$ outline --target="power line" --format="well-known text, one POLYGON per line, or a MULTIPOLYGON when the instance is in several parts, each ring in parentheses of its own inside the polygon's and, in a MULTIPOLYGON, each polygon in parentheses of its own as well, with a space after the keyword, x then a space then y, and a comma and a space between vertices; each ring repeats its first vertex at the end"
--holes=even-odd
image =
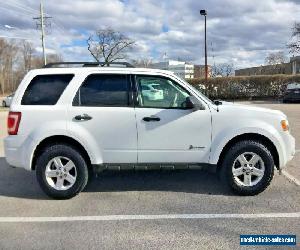
MULTIPOLYGON (((5 8, 11 11, 19 13, 25 16, 34 15, 41 15, 38 13, 40 12, 35 9, 29 6, 27 6, 23 4, 18 1, 14 0, 10 0, 9 2, 4 2, 7 6, 0 6, 0 8, 5 8), (12 7, 16 8, 15 10, 10 8, 12 7), (7 7, 8 5, 10 7, 7 7)), ((53 22, 59 30, 63 33, 67 32, 68 31, 61 23, 56 20, 53 22)), ((48 13, 44 11, 44 15, 49 15, 48 13)), ((49 25, 50 27, 50 22, 49 25)))
POLYGON ((53 22, 59 30, 63 33, 67 32, 67 31, 61 24, 56 21, 53 20, 53 22))
MULTIPOLYGON (((30 17, 31 19, 32 15, 33 14, 29 14, 22 11, 18 9, 13 9, 10 7, 4 6, 0 6, 0 9, 7 10, 14 13, 18 15, 21 15, 25 17, 30 17)), ((61 24, 61 23, 56 20, 54 20, 52 21, 55 26, 59 29, 61 33, 65 33, 69 31, 61 24)), ((48 26, 50 27, 50 25, 48 22, 48 26)), ((39 15, 39 12, 38 13, 39 15)), ((44 13, 45 15, 45 12, 44 13)), ((47 30, 46 31, 47 33, 47 30)))
MULTIPOLYGON (((15 5, 16 6, 20 8, 23 8, 25 10, 35 14, 35 15, 40 13, 39 12, 31 7, 23 5, 20 3, 16 1, 13 1, 15 5)), ((57 21, 53 21, 54 24, 63 32, 67 31, 66 30, 61 23, 56 20, 57 21)), ((44 11, 44 15, 48 15, 50 14, 44 11)), ((11 2, 10 4, 12 4, 11 2)))
POLYGON ((16 6, 20 6, 19 7, 24 9, 28 11, 29 12, 35 13, 39 13, 39 11, 27 5, 23 5, 23 4, 17 1, 13 1, 13 2, 16 6))
MULTIPOLYGON (((47 62, 46 51, 46 43, 45 38, 46 34, 49 34, 51 29, 51 24, 50 19, 53 17, 44 11, 43 4, 41 1, 40 6, 40 11, 36 10, 31 7, 24 5, 18 1, 7 0, 9 1, 1 3, 3 4, 0 8, 16 13, 18 13, 18 15, 22 15, 28 17, 32 17, 32 15, 38 15, 38 17, 36 17, 32 18, 37 21, 36 22, 37 29, 41 31, 42 48, 43 52, 44 64, 48 63, 47 62)), ((56 20, 52 22, 61 33, 65 33, 69 31, 61 24, 61 23, 56 20)), ((34 40, 21 37, 14 36, 8 37, 10 36, 4 36, 7 38, 12 38, 10 39, 17 38, 15 39, 34 40)))
POLYGON ((15 13, 19 15, 22 15, 28 17, 32 17, 32 14, 26 13, 22 11, 17 9, 13 9, 10 7, 4 6, 0 6, 0 9, 4 9, 3 10, 15 13))
POLYGON ((32 10, 29 9, 25 6, 23 6, 9 2, 3 2, 1 3, 9 7, 13 7, 21 11, 23 11, 27 12, 27 13, 32 15, 33 14, 35 15, 39 12, 32 10))

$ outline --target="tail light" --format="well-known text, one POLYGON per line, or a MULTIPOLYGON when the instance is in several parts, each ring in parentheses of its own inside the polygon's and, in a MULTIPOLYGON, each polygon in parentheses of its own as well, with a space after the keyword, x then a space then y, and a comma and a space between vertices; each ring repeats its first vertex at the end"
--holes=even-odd
POLYGON ((21 112, 9 112, 7 122, 7 130, 9 135, 16 135, 18 134, 18 130, 21 119, 21 112))

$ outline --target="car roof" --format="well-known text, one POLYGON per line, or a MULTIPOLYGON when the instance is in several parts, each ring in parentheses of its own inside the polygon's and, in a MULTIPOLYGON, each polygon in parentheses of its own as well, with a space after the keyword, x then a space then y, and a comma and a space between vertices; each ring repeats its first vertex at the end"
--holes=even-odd
POLYGON ((55 68, 47 68, 35 69, 30 71, 31 73, 36 75, 39 74, 54 74, 59 73, 57 74, 68 73, 75 73, 73 74, 84 73, 93 72, 93 73, 97 72, 102 73, 117 73, 132 74, 137 73, 154 74, 152 73, 163 74, 174 75, 174 73, 170 71, 157 69, 147 68, 137 68, 115 67, 62 67, 59 67, 55 68))

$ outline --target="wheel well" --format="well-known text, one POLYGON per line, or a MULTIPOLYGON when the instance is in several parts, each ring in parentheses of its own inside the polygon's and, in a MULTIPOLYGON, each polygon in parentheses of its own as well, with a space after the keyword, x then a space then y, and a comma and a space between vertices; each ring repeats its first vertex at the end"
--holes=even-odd
POLYGON ((239 135, 231 139, 226 145, 223 149, 220 155, 217 166, 218 166, 218 170, 219 169, 227 151, 236 143, 243 140, 253 140, 257 141, 261 143, 266 147, 267 147, 271 154, 274 160, 275 165, 278 170, 279 168, 279 155, 277 150, 275 146, 272 141, 268 138, 262 135, 253 133, 248 133, 240 135, 239 135))
POLYGON ((36 162, 38 156, 42 153, 45 148, 52 144, 56 144, 60 143, 67 144, 71 146, 76 148, 82 155, 86 161, 89 168, 91 168, 91 163, 90 158, 86 150, 85 149, 79 142, 72 138, 67 136, 63 136, 59 135, 61 136, 53 136, 46 138, 42 141, 39 144, 36 148, 34 152, 33 158, 31 166, 32 171, 33 170, 35 170, 36 162))

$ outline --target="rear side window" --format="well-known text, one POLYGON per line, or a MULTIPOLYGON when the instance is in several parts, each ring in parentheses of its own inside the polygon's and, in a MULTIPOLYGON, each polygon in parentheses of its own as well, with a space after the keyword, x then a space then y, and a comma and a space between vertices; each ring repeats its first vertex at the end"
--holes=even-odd
POLYGON ((79 89, 73 101, 73 106, 93 106, 97 107, 108 106, 115 106, 119 107, 125 106, 129 106, 129 86, 126 75, 109 75, 97 74, 93 74, 88 76, 79 89))
POLYGON ((23 96, 21 103, 23 105, 55 105, 68 84, 72 79, 74 75, 72 74, 53 74, 49 75, 38 75, 34 77, 28 86, 23 96))

